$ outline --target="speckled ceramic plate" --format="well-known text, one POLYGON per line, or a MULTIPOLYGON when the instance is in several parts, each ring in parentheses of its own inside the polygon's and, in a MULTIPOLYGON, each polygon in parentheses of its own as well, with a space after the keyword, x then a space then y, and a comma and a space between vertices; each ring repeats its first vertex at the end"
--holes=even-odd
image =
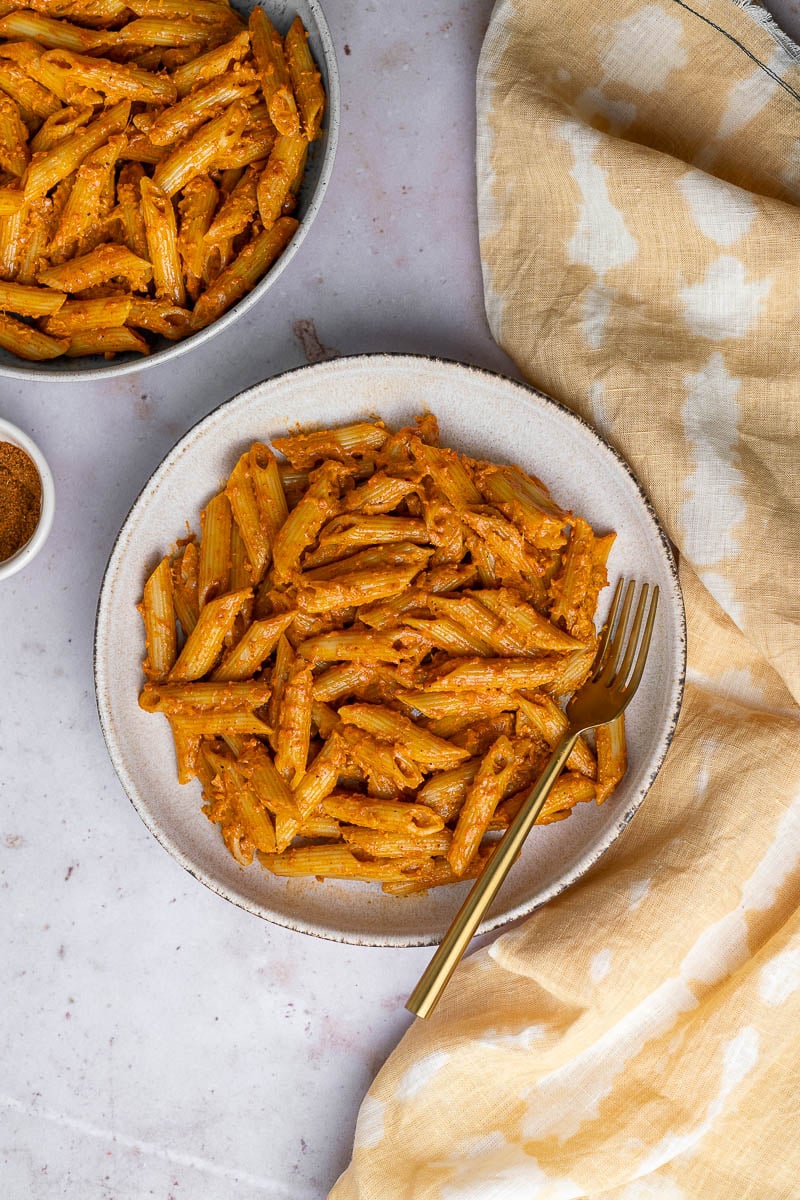
POLYGON ((171 737, 166 722, 142 711, 137 704, 144 650, 141 624, 136 609, 147 574, 182 532, 185 518, 197 526, 197 515, 252 440, 266 440, 299 423, 307 427, 335 425, 376 413, 392 426, 407 424, 425 408, 437 414, 443 443, 484 459, 516 463, 545 480, 558 502, 584 515, 600 531, 614 529, 619 533, 608 565, 612 576, 633 575, 661 586, 662 600, 644 680, 628 712, 629 768, 623 783, 605 806, 580 805, 569 820, 536 830, 507 880, 482 930, 489 931, 540 906, 577 880, 618 837, 642 802, 661 765, 674 730, 683 690, 685 645, 683 605, 670 548, 652 508, 630 469, 589 426, 546 396, 506 379, 456 363, 407 356, 363 356, 306 367, 267 381, 224 404, 196 425, 170 452, 137 499, 115 543, 102 586, 97 617, 95 675, 100 718, 111 758, 124 788, 148 828, 181 865, 218 894, 261 917, 302 932, 364 945, 426 945, 441 938, 469 885, 435 889, 426 895, 402 898, 384 895, 376 885, 279 879, 258 867, 241 868, 226 851, 217 829, 201 814, 199 784, 177 785, 171 737))

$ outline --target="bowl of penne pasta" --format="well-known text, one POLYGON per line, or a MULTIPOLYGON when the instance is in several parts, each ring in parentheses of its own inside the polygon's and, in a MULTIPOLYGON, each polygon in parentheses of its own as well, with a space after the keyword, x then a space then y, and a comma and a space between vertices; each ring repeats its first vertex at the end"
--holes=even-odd
POLYGON ((84 379, 130 372, 181 355, 228 325, 257 302, 292 260, 318 210, 332 170, 339 124, 339 87, 334 47, 318 0, 233 0, 4 0, 0 5, 0 375, 84 379))
POLYGON ((566 726, 565 703, 591 672, 611 581, 626 573, 659 585, 663 598, 644 682, 623 719, 579 740, 484 926, 488 930, 534 909, 576 880, 621 833, 645 797, 670 743, 682 695, 685 649, 682 600, 669 544, 645 495, 625 463, 578 417, 532 389, 460 364, 403 356, 366 356, 321 364, 272 379, 221 406, 179 441, 136 501, 111 553, 98 608, 95 666, 98 707, 107 745, 123 786, 148 827, 178 861, 217 893, 264 918, 319 936, 374 945, 430 944, 438 939, 521 805, 566 726))

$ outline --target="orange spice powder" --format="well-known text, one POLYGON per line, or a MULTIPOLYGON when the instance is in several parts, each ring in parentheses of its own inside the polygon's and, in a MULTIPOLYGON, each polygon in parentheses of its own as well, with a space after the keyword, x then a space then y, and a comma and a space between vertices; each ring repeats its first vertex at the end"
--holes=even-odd
POLYGON ((19 447, 10 443, 0 441, 0 562, 6 560, 23 547, 33 534, 40 518, 42 491, 40 477, 36 467, 28 454, 19 447))

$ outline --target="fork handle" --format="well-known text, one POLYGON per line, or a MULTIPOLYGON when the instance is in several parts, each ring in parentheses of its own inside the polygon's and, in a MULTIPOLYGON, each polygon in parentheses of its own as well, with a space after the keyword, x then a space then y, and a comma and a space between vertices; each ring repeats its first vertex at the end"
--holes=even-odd
POLYGON ((429 1016, 436 1006, 477 928, 494 899, 544 806, 551 788, 561 772, 577 740, 578 734, 568 730, 557 744, 538 781, 470 891, 428 966, 407 1001, 406 1008, 421 1018, 429 1016))

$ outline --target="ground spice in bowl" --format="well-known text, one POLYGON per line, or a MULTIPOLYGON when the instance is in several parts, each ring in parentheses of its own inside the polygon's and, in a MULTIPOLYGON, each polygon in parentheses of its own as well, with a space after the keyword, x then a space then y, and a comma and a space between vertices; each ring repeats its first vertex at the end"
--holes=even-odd
POLYGON ((37 527, 41 515, 42 487, 38 470, 27 453, 18 446, 5 441, 0 441, 0 563, 11 557, 29 541, 37 527))

